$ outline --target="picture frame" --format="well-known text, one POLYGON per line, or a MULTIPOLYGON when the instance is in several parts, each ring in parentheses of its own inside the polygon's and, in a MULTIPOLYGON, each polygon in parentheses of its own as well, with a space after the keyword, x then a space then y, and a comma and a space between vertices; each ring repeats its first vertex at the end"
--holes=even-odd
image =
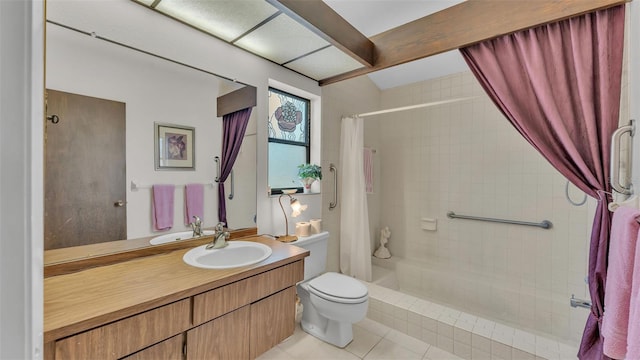
POLYGON ((195 170, 195 128, 187 126, 154 122, 154 126, 155 170, 195 170))

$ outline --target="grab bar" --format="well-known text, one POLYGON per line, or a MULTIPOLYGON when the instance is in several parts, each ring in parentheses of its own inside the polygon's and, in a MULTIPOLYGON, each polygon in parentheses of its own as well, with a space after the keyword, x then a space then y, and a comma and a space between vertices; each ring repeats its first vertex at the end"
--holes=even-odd
POLYGON ((215 155, 214 160, 216 163, 216 176, 214 180, 216 183, 219 182, 220 174, 220 157, 215 155))
POLYGON ((611 142, 611 151, 610 174, 610 180, 612 188, 617 192, 626 195, 634 194, 631 183, 628 187, 620 184, 619 174, 620 166, 620 140, 622 135, 629 132, 631 137, 633 137, 635 133, 635 120, 632 119, 628 125, 616 129, 612 135, 611 142))
POLYGON ((472 220, 502 223, 519 225, 532 226, 539 227, 545 229, 550 229, 552 226, 552 222, 545 220, 539 223, 511 220, 491 218, 480 217, 463 215, 457 215, 452 211, 447 212, 447 217, 454 219, 454 218, 472 220))
POLYGON ((228 195, 228 199, 231 200, 234 198, 234 172, 232 169, 230 175, 231 184, 230 189, 231 187, 230 194, 228 195))
POLYGON ((334 173, 333 180, 334 178, 334 201, 329 203, 329 210, 331 210, 338 206, 338 187, 337 170, 334 164, 330 164, 330 168, 329 166, 330 171, 334 173))

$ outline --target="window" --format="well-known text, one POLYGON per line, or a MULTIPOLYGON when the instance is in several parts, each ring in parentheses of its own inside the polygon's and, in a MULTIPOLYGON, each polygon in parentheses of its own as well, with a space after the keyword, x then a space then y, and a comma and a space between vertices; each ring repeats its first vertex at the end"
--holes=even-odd
POLYGON ((274 88, 269 88, 269 105, 268 134, 269 184, 272 194, 281 194, 283 189, 296 189, 302 193, 302 188, 297 175, 297 165, 310 162, 310 100, 296 96, 274 88))

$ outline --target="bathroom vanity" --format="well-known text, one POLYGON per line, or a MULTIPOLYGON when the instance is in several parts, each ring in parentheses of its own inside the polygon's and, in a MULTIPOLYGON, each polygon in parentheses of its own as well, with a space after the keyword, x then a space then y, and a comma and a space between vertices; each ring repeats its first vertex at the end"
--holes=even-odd
MULTIPOLYGON (((195 240, 172 244, 168 249, 154 254, 137 256, 127 255, 123 261, 110 261, 100 265, 47 277, 44 281, 44 359, 253 359, 293 334, 295 326, 296 283, 304 278, 304 259, 309 251, 273 240, 269 237, 252 235, 241 240, 260 242, 272 248, 272 255, 262 262, 249 266, 225 269, 203 269, 184 264, 182 256, 196 244, 195 240)), ((200 244, 211 239, 199 239, 200 244)))

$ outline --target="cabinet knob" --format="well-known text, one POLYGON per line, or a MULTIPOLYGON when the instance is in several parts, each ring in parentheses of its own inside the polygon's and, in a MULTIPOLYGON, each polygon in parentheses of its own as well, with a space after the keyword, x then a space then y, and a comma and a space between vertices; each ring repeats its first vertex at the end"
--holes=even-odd
POLYGON ((126 203, 122 200, 119 200, 114 203, 114 207, 124 207, 126 203))

